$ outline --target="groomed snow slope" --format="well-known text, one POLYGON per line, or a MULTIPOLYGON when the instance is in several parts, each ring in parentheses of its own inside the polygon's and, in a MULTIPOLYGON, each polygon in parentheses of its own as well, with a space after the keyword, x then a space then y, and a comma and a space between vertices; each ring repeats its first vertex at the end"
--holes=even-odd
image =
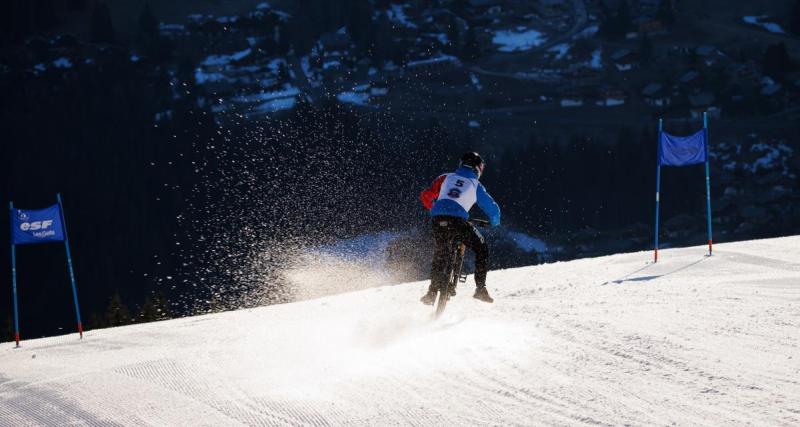
POLYGON ((417 302, 426 285, 421 283, 378 288, 298 303, 91 332, 80 343, 74 335, 28 341, 18 350, 8 343, 0 345, 0 425, 303 425, 365 424, 370 425, 626 425, 799 425, 800 414, 800 236, 778 239, 719 245, 714 257, 706 258, 702 247, 662 251, 658 265, 648 264, 650 253, 627 254, 489 273, 490 288, 498 301, 491 306, 471 299, 472 280, 465 284, 441 321, 431 321, 431 310, 417 302))

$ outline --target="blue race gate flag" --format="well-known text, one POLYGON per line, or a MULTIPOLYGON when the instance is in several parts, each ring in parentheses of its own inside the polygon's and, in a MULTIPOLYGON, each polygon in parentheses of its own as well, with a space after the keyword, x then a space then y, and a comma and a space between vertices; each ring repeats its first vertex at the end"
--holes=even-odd
POLYGON ((707 158, 706 139, 706 131, 704 129, 688 137, 680 137, 671 135, 664 132, 660 132, 660 140, 658 158, 659 166, 683 166, 697 164, 706 162, 707 158))
POLYGON ((658 134, 657 163, 655 209, 654 263, 658 261, 661 190, 661 166, 684 166, 705 163, 705 179, 709 257, 713 252, 712 213, 711 208, 710 175, 709 143, 708 132, 708 114, 703 112, 703 129, 688 137, 679 137, 663 132, 663 119, 659 119, 658 134))
POLYGON ((9 210, 11 222, 11 262, 13 303, 14 311, 14 330, 15 340, 18 348, 20 341, 19 317, 17 287, 16 245, 21 245, 54 242, 64 242, 66 253, 68 270, 70 279, 77 320, 77 329, 82 340, 83 336, 83 328, 81 319, 74 271, 63 211, 61 195, 56 195, 57 204, 41 210, 33 210, 15 209, 13 201, 9 202, 9 210))
POLYGON ((33 210, 13 209, 11 213, 12 231, 12 244, 17 245, 32 244, 65 241, 65 236, 64 229, 61 218, 62 218, 59 205, 57 204, 41 210, 33 210))

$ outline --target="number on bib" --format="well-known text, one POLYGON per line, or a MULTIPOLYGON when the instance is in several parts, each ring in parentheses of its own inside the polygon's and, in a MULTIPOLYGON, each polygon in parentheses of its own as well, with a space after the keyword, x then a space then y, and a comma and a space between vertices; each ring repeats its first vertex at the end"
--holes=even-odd
POLYGON ((448 192, 448 196, 452 197, 453 198, 459 198, 461 194, 461 191, 457 189, 453 188, 448 192))

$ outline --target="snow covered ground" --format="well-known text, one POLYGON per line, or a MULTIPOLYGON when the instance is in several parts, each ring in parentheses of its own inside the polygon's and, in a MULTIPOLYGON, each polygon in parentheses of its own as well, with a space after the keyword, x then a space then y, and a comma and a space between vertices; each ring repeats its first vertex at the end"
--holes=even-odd
POLYGON ((704 247, 664 250, 657 265, 649 264, 650 253, 626 254, 489 273, 489 286, 497 301, 492 306, 470 299, 472 280, 462 286, 442 320, 431 321, 431 310, 418 302, 426 283, 387 286, 297 303, 90 332, 82 342, 73 335, 27 341, 18 350, 8 343, 0 345, 0 425, 331 425, 352 424, 381 425, 668 425, 798 425, 800 413, 800 236, 778 239, 718 245, 714 257, 704 257, 704 247))

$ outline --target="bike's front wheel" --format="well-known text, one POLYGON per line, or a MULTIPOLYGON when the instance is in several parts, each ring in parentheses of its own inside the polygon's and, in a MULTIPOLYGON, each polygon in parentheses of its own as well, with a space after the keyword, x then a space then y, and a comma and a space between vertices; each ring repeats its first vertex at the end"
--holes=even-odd
POLYGON ((444 311, 451 294, 451 289, 455 289, 461 272, 461 261, 463 257, 464 249, 463 245, 456 244, 450 258, 450 261, 447 265, 447 273, 445 276, 447 279, 440 288, 438 293, 439 295, 436 307, 435 317, 438 318, 444 311))
POLYGON ((438 301, 436 306, 435 317, 439 318, 444 311, 450 296, 449 291, 445 286, 439 290, 439 294, 438 301))

